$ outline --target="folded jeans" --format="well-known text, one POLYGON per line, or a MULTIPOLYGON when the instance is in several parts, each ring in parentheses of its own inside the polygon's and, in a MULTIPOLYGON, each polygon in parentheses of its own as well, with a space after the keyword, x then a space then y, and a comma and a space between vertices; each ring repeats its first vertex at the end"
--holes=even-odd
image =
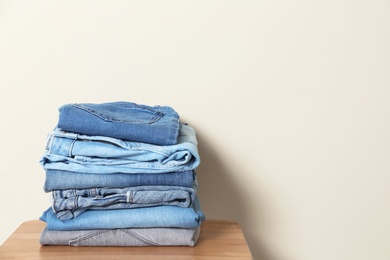
POLYGON ((62 245, 77 246, 195 246, 200 233, 200 227, 190 229, 176 228, 147 228, 125 229, 87 230, 64 231, 48 230, 46 226, 42 232, 40 238, 40 244, 45 245, 64 246, 62 245))
POLYGON ((56 190, 75 189, 85 189, 99 187, 103 187, 120 188, 142 186, 178 186, 189 187, 198 186, 197 182, 196 173, 194 170, 179 172, 152 174, 137 173, 131 174, 124 174, 120 173, 112 174, 102 174, 84 173, 60 170, 51 170, 46 170, 46 175, 44 185, 44 191, 48 192, 56 190))
POLYGON ((200 208, 199 200, 196 198, 189 208, 185 208, 174 206, 160 206, 143 208, 103 210, 88 210, 76 218, 65 221, 59 220, 51 208, 47 209, 39 219, 47 223, 48 230, 79 230, 102 229, 135 228, 177 227, 178 228, 195 228, 200 226, 205 219, 205 216, 200 208))
POLYGON ((178 143, 174 145, 162 146, 136 142, 125 141, 109 137, 101 136, 90 136, 67 132, 55 129, 49 134, 45 152, 40 161, 45 170, 52 169, 88 173, 151 173, 165 173, 169 172, 193 170, 200 164, 200 158, 198 152, 195 131, 188 125, 182 124, 180 130, 180 135, 178 139, 178 143))
POLYGON ((59 108, 59 114, 58 127, 66 131, 90 135, 98 135, 112 137, 120 139, 162 145, 171 145, 176 144, 178 135, 179 125, 179 116, 175 110, 168 106, 152 106, 142 105, 130 102, 115 102, 96 104, 85 103, 73 104, 66 104, 59 108))
POLYGON ((99 188, 72 190, 57 190, 52 192, 53 201, 52 208, 58 218, 63 221, 72 219, 79 216, 88 210, 96 209, 100 210, 115 209, 126 209, 148 207, 161 206, 166 205, 182 207, 189 207, 195 199, 197 191, 197 186, 191 188, 176 186, 138 186, 140 187, 120 188, 99 188))

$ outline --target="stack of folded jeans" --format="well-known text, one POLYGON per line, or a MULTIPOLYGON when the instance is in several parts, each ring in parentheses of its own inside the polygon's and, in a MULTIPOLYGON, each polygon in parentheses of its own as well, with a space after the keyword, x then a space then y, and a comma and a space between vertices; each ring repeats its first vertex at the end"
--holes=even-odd
POLYGON ((149 106, 126 102, 113 102, 100 104, 68 104, 61 107, 57 126, 48 136, 45 152, 40 162, 46 173, 44 191, 52 193, 52 206, 43 213, 41 220, 47 223, 39 242, 44 245, 103 246, 195 246, 199 235, 201 223, 205 220, 197 195, 198 185, 195 170, 200 163, 195 132, 189 125, 181 123, 177 112, 168 106, 149 106))

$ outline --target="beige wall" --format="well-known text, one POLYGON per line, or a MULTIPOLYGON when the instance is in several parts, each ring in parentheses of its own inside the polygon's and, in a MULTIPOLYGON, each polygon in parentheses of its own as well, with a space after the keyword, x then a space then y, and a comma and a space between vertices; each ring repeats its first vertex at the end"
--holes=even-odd
POLYGON ((255 259, 277 260, 386 260, 390 259, 390 159, 390 5, 388 1, 161 1, 40 1, 0 1, 0 101, 2 148, 0 152, 1 172, 0 176, 1 190, 0 243, 4 241, 22 221, 38 218, 49 205, 49 196, 43 192, 44 171, 37 162, 43 153, 46 134, 56 125, 58 107, 65 103, 80 102, 99 102, 123 100, 152 105, 171 105, 197 130, 202 163, 199 172, 201 202, 207 217, 237 220, 242 227, 255 259))

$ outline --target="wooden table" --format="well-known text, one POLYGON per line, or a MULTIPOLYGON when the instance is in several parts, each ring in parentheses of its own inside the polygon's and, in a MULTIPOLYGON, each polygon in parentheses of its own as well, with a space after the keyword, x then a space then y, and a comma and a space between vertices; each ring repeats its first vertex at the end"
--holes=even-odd
POLYGON ((79 260, 100 259, 104 260, 109 259, 160 259, 165 260, 207 259, 214 260, 219 259, 223 260, 232 259, 242 260, 247 259, 253 259, 244 237, 237 223, 229 221, 219 220, 207 220, 202 224, 200 236, 196 247, 84 247, 62 246, 41 246, 39 243, 40 234, 46 224, 38 220, 31 220, 23 223, 4 243, 0 248, 0 259, 24 259, 22 260, 46 259, 61 260, 59 259, 79 260))

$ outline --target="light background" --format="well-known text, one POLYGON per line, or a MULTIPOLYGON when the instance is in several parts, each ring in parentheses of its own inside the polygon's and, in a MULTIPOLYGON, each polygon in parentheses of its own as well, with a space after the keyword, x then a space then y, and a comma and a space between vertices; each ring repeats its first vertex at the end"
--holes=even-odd
POLYGON ((37 218, 49 205, 48 195, 43 192, 44 171, 37 162, 43 153, 46 135, 57 124, 58 108, 63 104, 77 102, 131 101, 142 104, 171 106, 197 131, 202 162, 199 170, 200 200, 207 217, 239 221, 255 260, 390 260, 390 159, 390 1, 300 1, 273 0, 256 1, 0 1, 0 114, 1 118, 0 183, 1 214, 0 244, 24 221, 37 218))

